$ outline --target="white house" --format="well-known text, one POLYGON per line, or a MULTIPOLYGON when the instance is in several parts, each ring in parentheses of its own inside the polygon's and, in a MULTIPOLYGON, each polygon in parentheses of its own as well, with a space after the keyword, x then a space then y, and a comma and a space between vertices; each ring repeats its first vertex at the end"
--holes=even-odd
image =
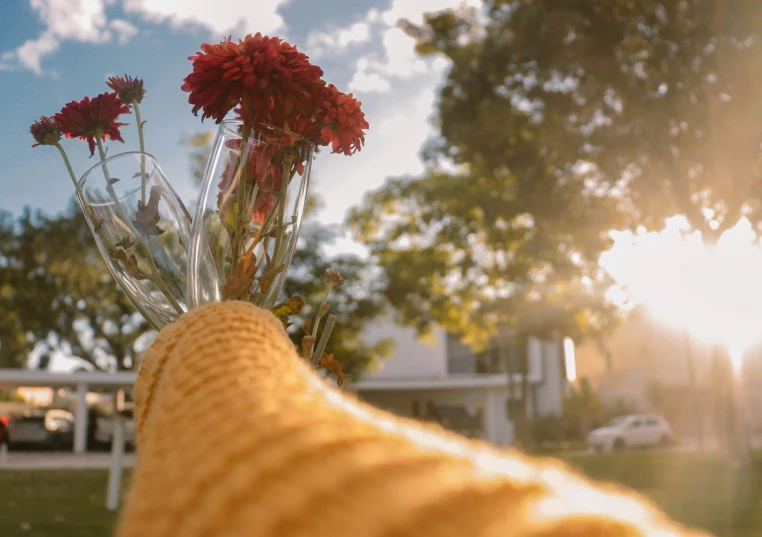
MULTIPOLYGON (((402 327, 387 319, 373 323, 366 333, 369 342, 390 338, 395 342, 394 356, 385 361, 381 370, 353 384, 353 388, 365 401, 400 415, 423 419, 431 419, 445 409, 451 413, 463 410, 480 424, 478 436, 497 445, 510 445, 514 436, 513 426, 508 417, 510 388, 515 402, 519 398, 521 380, 517 358, 518 349, 512 345, 510 337, 496 338, 485 352, 477 354, 441 329, 436 331, 432 342, 420 342, 412 328, 402 327)), ((563 399, 569 389, 566 372, 563 340, 545 341, 530 339, 528 346, 528 418, 561 414, 563 399)))

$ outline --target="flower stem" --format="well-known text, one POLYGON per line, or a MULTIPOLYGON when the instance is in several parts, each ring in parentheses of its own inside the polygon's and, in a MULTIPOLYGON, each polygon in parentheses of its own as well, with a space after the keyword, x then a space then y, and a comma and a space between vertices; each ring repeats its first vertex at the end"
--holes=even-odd
POLYGON ((314 352, 310 359, 310 363, 314 365, 318 365, 322 356, 334 326, 336 319, 336 315, 330 314, 327 319, 325 327, 318 344, 314 351, 314 352))
POLYGON ((287 173, 282 173, 281 188, 278 197, 278 215, 276 237, 273 258, 277 264, 281 251, 282 246, 282 238, 284 227, 284 225, 286 198, 291 177, 291 168, 292 162, 289 158, 283 167, 283 171, 287 173))
POLYGON ((74 184, 76 191, 79 191, 79 184, 70 162, 63 148, 59 143, 54 143, 55 146, 59 151, 63 159, 70 176, 74 184))
POLYGON ((329 283, 327 291, 325 296, 318 309, 313 327, 313 331, 312 335, 317 336, 318 331, 320 322, 323 316, 327 312, 323 311, 327 303, 334 285, 329 283))
POLYGON ((244 122, 241 143, 241 154, 239 166, 240 171, 237 198, 237 215, 235 221, 232 258, 234 267, 238 262, 242 236, 244 229, 243 223, 244 213, 244 207, 246 200, 245 192, 248 150, 248 142, 250 127, 249 122, 244 122))
POLYGON ((145 148, 143 130, 143 124, 141 120, 140 112, 138 103, 136 100, 133 104, 137 125, 139 140, 139 145, 141 153, 141 200, 145 206, 146 194, 146 183, 145 160, 144 154, 145 152, 145 148))

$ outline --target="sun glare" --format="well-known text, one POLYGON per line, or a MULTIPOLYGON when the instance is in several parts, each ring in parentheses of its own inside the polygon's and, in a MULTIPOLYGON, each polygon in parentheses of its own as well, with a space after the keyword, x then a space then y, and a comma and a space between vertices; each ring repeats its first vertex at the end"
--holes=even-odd
POLYGON ((744 353, 744 348, 739 345, 729 345, 729 353, 730 359, 733 369, 736 373, 741 371, 743 365, 744 353))
POLYGON ((612 292, 612 297, 628 296, 629 305, 645 304, 653 315, 666 324, 686 331, 703 342, 725 345, 734 357, 734 367, 740 367, 743 350, 759 340, 759 320, 762 316, 762 247, 748 220, 744 218, 735 226, 724 233, 714 248, 705 246, 699 232, 689 232, 685 218, 677 217, 668 220, 664 229, 658 232, 613 232, 614 246, 601 256, 600 264, 615 280, 621 288, 612 292))

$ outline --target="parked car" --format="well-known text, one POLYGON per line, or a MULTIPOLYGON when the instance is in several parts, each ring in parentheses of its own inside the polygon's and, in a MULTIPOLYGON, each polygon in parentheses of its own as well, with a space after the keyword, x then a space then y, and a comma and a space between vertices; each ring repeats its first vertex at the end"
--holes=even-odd
POLYGON ((665 446, 670 445, 674 440, 674 435, 671 427, 665 419, 659 416, 651 414, 637 414, 618 417, 605 426, 594 430, 588 436, 588 446, 596 451, 622 450, 627 448, 665 446))
POLYGON ((28 411, 20 415, 12 416, 7 425, 9 445, 16 447, 20 446, 56 449, 69 448, 73 445, 74 425, 74 416, 68 411, 56 409, 42 410, 28 411))
POLYGON ((470 438, 477 438, 481 436, 482 429, 481 416, 477 415, 471 415, 465 407, 461 406, 437 406, 433 408, 433 418, 443 427, 470 438))
MULTIPOLYGON (((114 421, 112 417, 108 416, 101 416, 96 418, 95 427, 94 439, 96 443, 104 447, 111 447, 114 429, 114 421)), ((120 413, 123 419, 125 445, 128 450, 134 449, 136 436, 134 416, 132 410, 125 410, 120 413)))

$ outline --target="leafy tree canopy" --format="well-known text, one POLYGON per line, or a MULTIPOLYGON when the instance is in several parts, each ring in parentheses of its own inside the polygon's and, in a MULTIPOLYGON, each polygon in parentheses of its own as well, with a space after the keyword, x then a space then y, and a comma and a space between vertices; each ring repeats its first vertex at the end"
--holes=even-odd
POLYGON ((27 209, 16 222, 6 213, 0 217, 0 367, 22 367, 27 365, 29 353, 34 349, 41 354, 37 367, 48 368, 51 353, 58 350, 82 360, 98 370, 130 369, 136 365, 138 356, 149 341, 153 332, 150 327, 134 309, 124 294, 116 285, 101 258, 86 222, 78 207, 72 204, 69 210, 59 216, 51 218, 38 213, 34 215, 27 209))
POLYGON ((527 331, 559 330, 576 338, 609 327, 617 317, 602 295, 608 283, 596 261, 609 244, 608 230, 640 225, 659 229, 666 218, 680 213, 711 242, 745 215, 759 230, 762 226, 762 93, 761 4, 753 0, 732 2, 689 0, 485 0, 483 11, 448 11, 429 16, 421 27, 405 24, 422 54, 441 54, 452 63, 439 98, 438 133, 424 152, 430 167, 422 177, 393 179, 369 196, 349 220, 389 276, 389 300, 407 322, 423 330, 436 322, 479 347, 498 323, 528 324, 527 331))

